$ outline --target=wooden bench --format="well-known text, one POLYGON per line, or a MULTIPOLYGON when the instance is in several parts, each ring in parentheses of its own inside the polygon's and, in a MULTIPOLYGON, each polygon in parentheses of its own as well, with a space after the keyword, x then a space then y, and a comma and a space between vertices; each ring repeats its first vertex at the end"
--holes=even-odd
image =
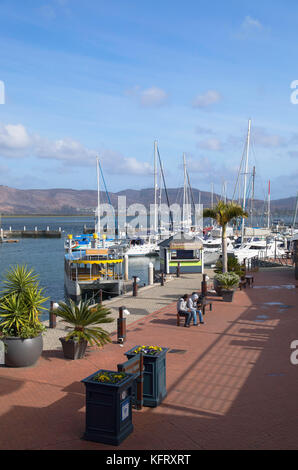
POLYGON ((185 319, 186 315, 185 314, 179 313, 177 311, 177 326, 180 327, 181 316, 182 317, 184 317, 185 319))
POLYGON ((122 372, 131 373, 136 375, 136 379, 134 383, 135 384, 133 396, 133 404, 137 410, 141 410, 143 405, 143 372, 144 368, 143 361, 143 355, 144 354, 140 353, 123 363, 117 365, 118 372, 122 372))

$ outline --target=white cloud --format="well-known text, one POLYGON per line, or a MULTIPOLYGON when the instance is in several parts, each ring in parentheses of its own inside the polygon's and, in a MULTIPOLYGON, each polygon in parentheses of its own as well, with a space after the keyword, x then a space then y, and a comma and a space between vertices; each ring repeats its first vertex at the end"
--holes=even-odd
POLYGON ((160 107, 166 105, 168 102, 168 94, 162 89, 154 86, 147 89, 141 90, 139 86, 135 86, 135 87, 131 89, 126 92, 127 95, 135 97, 140 105, 140 106, 145 107, 160 107))
POLYGON ((243 31, 247 32, 250 31, 254 31, 263 29, 263 26, 260 21, 250 16, 246 16, 245 20, 243 22, 241 27, 243 31))
POLYGON ((218 139, 214 138, 210 139, 208 139, 197 143, 197 147, 202 149, 209 150, 218 151, 222 149, 222 145, 220 141, 218 139))
POLYGON ((193 101, 193 107, 196 108, 206 108, 220 101, 222 97, 221 96, 219 92, 215 90, 210 90, 205 93, 200 95, 197 95, 193 101))
POLYGON ((26 130, 24 126, 20 124, 16 125, 12 125, 8 124, 9 125, 0 125, 0 149, 12 150, 16 150, 28 148, 30 144, 31 139, 26 130))
POLYGON ((282 146, 285 145, 285 140, 280 136, 276 134, 269 134, 264 128, 260 127, 255 127, 252 131, 252 138, 255 144, 259 146, 270 148, 277 148, 282 146))
POLYGON ((95 166, 95 160, 98 155, 103 166, 108 173, 115 174, 146 175, 151 175, 153 170, 151 166, 147 162, 143 162, 132 157, 126 157, 120 153, 109 149, 103 148, 97 150, 88 148, 78 141, 70 138, 50 140, 37 135, 30 134, 22 124, 14 125, 0 125, 0 157, 7 158, 26 158, 30 156, 41 159, 60 161, 63 165, 77 166, 95 166))

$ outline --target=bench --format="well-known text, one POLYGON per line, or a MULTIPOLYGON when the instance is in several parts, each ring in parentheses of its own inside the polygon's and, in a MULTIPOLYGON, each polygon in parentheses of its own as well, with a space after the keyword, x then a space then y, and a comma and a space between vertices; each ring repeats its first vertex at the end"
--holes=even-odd
POLYGON ((139 353, 132 358, 121 364, 117 365, 118 372, 122 372, 131 373, 136 375, 136 379, 134 382, 134 388, 132 396, 133 400, 133 404, 137 410, 141 410, 143 405, 143 372, 144 368, 143 361, 143 354, 139 353))
POLYGON ((239 287, 242 292, 243 287, 244 288, 246 288, 247 284, 247 283, 246 279, 241 279, 239 283, 239 287))

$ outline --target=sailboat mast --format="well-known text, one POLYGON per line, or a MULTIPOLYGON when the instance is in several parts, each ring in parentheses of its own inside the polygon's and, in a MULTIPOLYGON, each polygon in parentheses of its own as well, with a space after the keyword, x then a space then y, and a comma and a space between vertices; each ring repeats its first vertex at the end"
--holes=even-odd
MULTIPOLYGON (((250 142, 251 124, 251 120, 249 120, 248 127, 247 141, 246 150, 246 161, 245 165, 244 182, 243 202, 243 211, 247 210, 246 209, 246 202, 247 184, 248 166, 248 162, 250 146, 250 142)), ((244 240, 245 219, 245 218, 243 216, 242 221, 242 243, 244 240)))
POLYGON ((271 210, 271 184, 269 179, 268 194, 268 216, 267 227, 269 230, 270 226, 270 222, 271 210))
POLYGON ((154 232, 156 235, 157 229, 157 141, 155 141, 154 144, 154 232))
POLYGON ((251 228, 253 225, 253 214, 254 204, 255 186, 255 181, 256 169, 254 165, 253 169, 253 173, 252 188, 251 206, 251 228))
POLYGON ((183 155, 184 173, 184 184, 183 203, 183 228, 185 228, 186 216, 186 207, 187 189, 187 183, 186 164, 186 157, 184 153, 183 155))
POLYGON ((99 237, 100 235, 100 182, 99 163, 99 158, 98 156, 96 160, 97 174, 97 217, 96 232, 99 237))

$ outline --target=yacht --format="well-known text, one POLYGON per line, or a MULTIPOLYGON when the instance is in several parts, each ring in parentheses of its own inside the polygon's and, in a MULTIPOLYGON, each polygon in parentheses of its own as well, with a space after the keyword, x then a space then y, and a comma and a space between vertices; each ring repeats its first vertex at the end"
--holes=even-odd
POLYGON ((233 250, 228 250, 228 254, 233 254, 238 258, 239 263, 243 263, 244 259, 249 259, 256 258, 260 259, 269 258, 273 258, 283 256, 286 252, 283 241, 282 240, 272 239, 262 240, 256 237, 252 237, 238 247, 233 250))
MULTIPOLYGON (((222 253, 222 239, 220 238, 208 238, 203 241, 204 255, 204 264, 208 266, 215 264, 216 264, 222 253)), ((233 249, 233 245, 230 239, 228 237, 227 242, 227 247, 228 251, 234 250, 233 249)))

